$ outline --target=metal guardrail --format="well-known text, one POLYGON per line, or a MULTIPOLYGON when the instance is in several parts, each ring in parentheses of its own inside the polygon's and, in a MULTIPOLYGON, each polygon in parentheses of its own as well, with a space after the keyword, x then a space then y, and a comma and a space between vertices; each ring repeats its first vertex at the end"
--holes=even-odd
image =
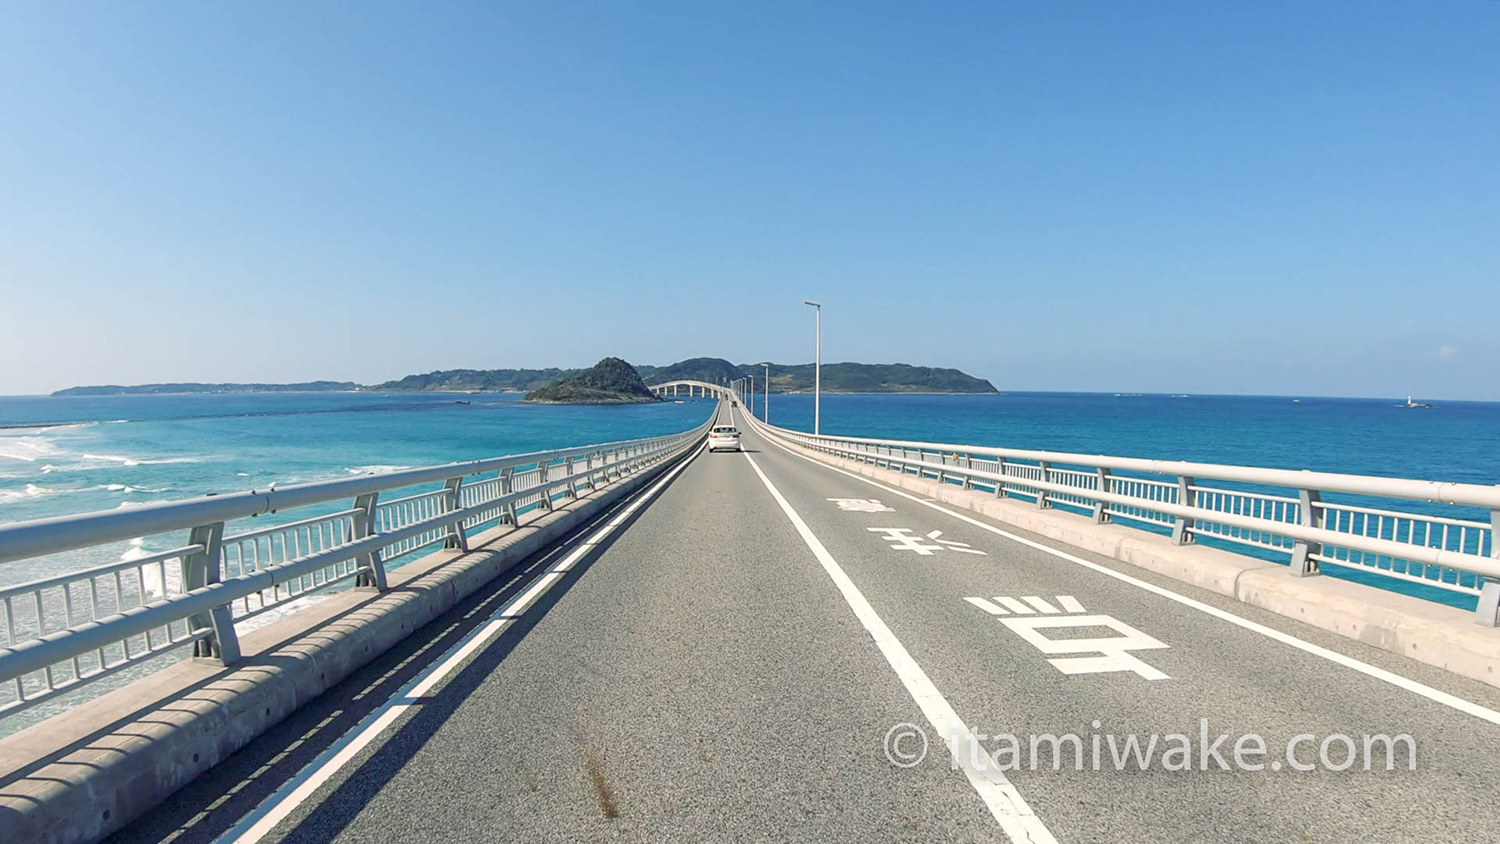
POLYGON ((0 715, 9 714, 120 671, 172 649, 192 644, 195 656, 212 657, 230 665, 241 657, 235 623, 344 582, 386 590, 386 561, 437 544, 468 551, 468 531, 491 523, 519 525, 523 513, 552 509, 557 502, 682 454, 704 436, 713 418, 694 429, 674 435, 509 456, 146 506, 0 525, 0 564, 185 530, 178 547, 0 589, 0 715), (241 530, 246 519, 345 500, 353 505, 287 523, 241 530), (381 493, 439 483, 442 488, 382 501, 381 493))
POLYGON ((1057 506, 1086 513, 1097 523, 1114 522, 1166 532, 1180 545, 1207 538, 1232 547, 1282 553, 1295 575, 1316 575, 1323 563, 1478 597, 1475 621, 1494 628, 1500 620, 1500 486, 1376 477, 1344 474, 881 439, 813 435, 772 426, 745 415, 761 433, 818 451, 906 473, 1025 499, 1042 508, 1057 506), (1489 510, 1487 523, 1462 512, 1439 513, 1442 505, 1489 510), (1383 499, 1394 502, 1388 507, 1373 506, 1359 499, 1383 499))

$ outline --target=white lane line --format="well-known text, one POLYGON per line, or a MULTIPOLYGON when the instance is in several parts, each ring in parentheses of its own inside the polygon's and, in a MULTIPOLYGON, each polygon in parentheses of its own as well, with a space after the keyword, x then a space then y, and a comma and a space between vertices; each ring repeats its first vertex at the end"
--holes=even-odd
POLYGON ((1086 611, 1082 604, 1073 595, 1060 595, 1056 597, 1058 601, 1062 605, 1065 611, 1069 613, 1082 613, 1086 611))
POLYGON ((999 602, 1016 614, 1027 615, 1031 615, 1036 614, 1036 610, 1024 603, 1012 597, 1004 596, 996 596, 995 600, 999 602))
POLYGON ((575 564, 596 547, 697 457, 703 451, 701 447, 642 493, 638 493, 633 501, 607 524, 597 530, 519 595, 514 597, 494 613, 486 623, 472 631, 448 650, 440 660, 391 696, 381 707, 368 714, 363 720, 236 825, 217 838, 215 844, 255 844, 268 834, 409 710, 418 707, 434 688, 446 680, 475 654, 489 645, 575 564))
POLYGON ((819 461, 793 451, 763 433, 762 438, 789 454, 821 467, 921 504, 992 533, 1147 591, 1271 639, 1494 724, 1500 725, 1500 712, 1434 688, 1406 677, 1321 646, 1121 572, 1020 536, 880 482, 819 461))
POLYGON ((1022 600, 1044 614, 1059 614, 1060 610, 1042 598, 1037 596, 1023 596, 1022 600))
POLYGON ((1010 615, 1009 611, 1002 608, 983 598, 977 597, 965 597, 964 600, 985 611, 997 616, 1006 615, 1010 615))
POLYGON ((977 736, 970 730, 835 560, 750 455, 744 456, 842 594, 848 604, 861 622, 955 760, 962 766, 968 779, 1008 837, 1014 842, 1055 843, 1054 837, 1007 778, 992 765, 977 771, 971 754, 960 750, 980 746, 977 736))

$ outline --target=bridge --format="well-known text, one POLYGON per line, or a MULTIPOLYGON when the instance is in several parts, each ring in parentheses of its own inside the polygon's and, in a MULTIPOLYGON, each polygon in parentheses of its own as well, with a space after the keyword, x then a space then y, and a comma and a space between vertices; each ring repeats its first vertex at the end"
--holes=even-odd
POLYGON ((1500 775, 1499 487, 801 433, 756 420, 746 394, 703 382, 670 382, 654 390, 717 399, 705 423, 678 434, 0 526, 0 566, 34 566, 36 578, 0 590, 0 724, 26 724, 0 741, 0 842, 623 840, 1301 841, 1500 840, 1493 798, 1500 775), (743 453, 703 452, 713 424, 739 427, 743 453), (172 536, 171 550, 118 559, 123 542, 172 536))

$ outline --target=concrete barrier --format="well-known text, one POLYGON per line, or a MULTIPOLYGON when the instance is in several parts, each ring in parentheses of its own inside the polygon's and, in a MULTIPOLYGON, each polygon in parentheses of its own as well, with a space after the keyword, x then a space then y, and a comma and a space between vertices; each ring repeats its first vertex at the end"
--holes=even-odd
POLYGON ((334 593, 295 614, 241 637, 245 660, 229 668, 204 660, 186 660, 0 740, 0 842, 64 844, 98 841, 169 798, 174 792, 514 566, 579 527, 677 462, 672 459, 585 494, 516 528, 500 527, 471 537, 471 552, 441 551, 391 571, 388 592, 359 589, 334 593))
POLYGON ((1500 688, 1500 630, 1475 625, 1472 612, 1331 577, 1297 577, 1285 566, 1199 545, 1174 545, 1169 538, 1118 525, 1096 524, 1084 516, 994 496, 991 492, 979 491, 831 455, 778 440, 781 445, 819 461, 954 507, 968 510, 1037 535, 1182 581, 1314 626, 1500 688))

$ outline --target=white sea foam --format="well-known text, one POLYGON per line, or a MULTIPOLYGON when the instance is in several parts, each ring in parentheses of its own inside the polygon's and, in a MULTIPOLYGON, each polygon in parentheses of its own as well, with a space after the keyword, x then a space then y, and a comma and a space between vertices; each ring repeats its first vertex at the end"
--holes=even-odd
POLYGON ((168 499, 157 499, 146 501, 122 501, 116 507, 116 509, 124 509, 142 507, 156 504, 167 503, 168 499))
POLYGON ((28 482, 23 489, 13 490, 0 490, 0 503, 10 503, 40 498, 52 495, 55 491, 28 482))
POLYGON ((170 487, 151 488, 145 487, 140 487, 117 483, 112 483, 101 487, 94 487, 94 489, 102 489, 114 492, 123 492, 128 494, 135 493, 148 493, 152 494, 163 493, 169 491, 170 487))
POLYGON ((126 467, 131 467, 145 465, 155 465, 193 463, 199 462, 198 458, 188 457, 154 458, 137 458, 128 456, 91 453, 84 453, 82 457, 88 460, 112 462, 116 462, 126 467))
POLYGON ((357 475, 385 473, 404 470, 412 467, 401 465, 379 464, 366 465, 350 467, 345 467, 348 473, 357 475))
POLYGON ((40 436, 0 437, 0 458, 7 458, 27 462, 34 462, 40 458, 53 456, 61 453, 57 446, 47 437, 40 436))

